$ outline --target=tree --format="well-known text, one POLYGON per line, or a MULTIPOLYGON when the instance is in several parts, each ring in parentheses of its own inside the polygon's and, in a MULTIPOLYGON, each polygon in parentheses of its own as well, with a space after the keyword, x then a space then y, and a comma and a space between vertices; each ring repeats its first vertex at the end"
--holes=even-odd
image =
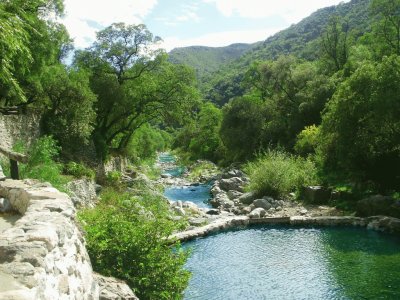
POLYGON ((373 30, 375 34, 375 37, 377 40, 376 46, 380 48, 383 47, 380 44, 386 45, 379 51, 383 54, 389 54, 393 53, 399 55, 400 55, 400 0, 372 0, 370 8, 371 14, 376 20, 373 25, 373 30))
POLYGON ((335 72, 342 69, 346 63, 349 55, 349 26, 347 22, 343 22, 338 16, 331 17, 325 30, 323 34, 321 42, 323 54, 333 63, 335 72))
POLYGON ((88 76, 83 71, 67 70, 62 64, 49 68, 42 73, 41 80, 43 87, 43 91, 40 96, 45 107, 42 122, 43 131, 47 134, 53 135, 59 142, 64 153, 81 150, 82 145, 87 144, 92 133, 96 115, 94 109, 96 97, 90 89, 88 76))
POLYGON ((195 130, 193 136, 190 140, 189 149, 192 159, 207 159, 217 162, 221 157, 219 152, 221 145, 219 134, 219 130, 221 125, 222 117, 222 111, 209 102, 208 102, 202 106, 197 118, 195 126, 195 130))
POLYGON ((184 117, 198 98, 193 71, 184 66, 174 65, 167 62, 165 53, 159 50, 152 50, 159 39, 154 37, 144 25, 126 25, 122 23, 116 23, 97 33, 97 40, 91 48, 78 53, 75 62, 76 66, 85 68, 91 72, 90 84, 98 99, 96 107, 97 115, 94 137, 98 152, 103 159, 110 150, 123 151, 126 147, 134 132, 144 124, 154 120, 161 120, 168 123, 174 122, 184 117))
POLYGON ((2 1, 0 4, 0 19, 2 26, 0 26, 0 58, 1 62, 0 73, 0 112, 5 113, 18 113, 18 109, 34 102, 40 101, 40 99, 35 97, 41 87, 41 83, 38 79, 44 68, 48 66, 58 64, 60 60, 71 47, 71 41, 64 26, 56 22, 53 17, 61 16, 63 12, 63 0, 34 0, 30 1, 16 0, 11 1, 2 1))
POLYGON ((358 183, 374 183, 376 188, 382 191, 399 188, 400 176, 400 122, 399 118, 400 112, 400 56, 393 55, 383 58, 382 62, 365 61, 347 80, 340 84, 334 96, 327 106, 320 129, 320 144, 318 148, 319 153, 322 157, 324 170, 328 173, 335 173, 339 179, 352 181, 358 183))
POLYGON ((220 136, 229 156, 227 159, 234 161, 243 161, 253 156, 261 146, 261 138, 263 131, 263 127, 265 123, 265 116, 263 104, 259 99, 248 96, 237 98, 232 100, 222 108, 223 116, 220 132, 220 136))

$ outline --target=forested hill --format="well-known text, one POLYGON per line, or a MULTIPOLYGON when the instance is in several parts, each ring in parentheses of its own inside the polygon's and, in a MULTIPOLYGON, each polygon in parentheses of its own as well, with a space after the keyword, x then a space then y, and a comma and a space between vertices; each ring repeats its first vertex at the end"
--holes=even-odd
MULTIPOLYGON (((352 0, 352 1, 333 6, 320 9, 298 23, 293 25, 286 29, 281 31, 262 42, 256 44, 253 48, 246 52, 240 57, 229 64, 226 64, 203 80, 203 86, 201 86, 206 98, 220 105, 224 105, 231 97, 242 95, 243 91, 240 85, 244 73, 253 62, 261 60, 276 59, 279 55, 286 54, 292 54, 297 57, 309 60, 316 60, 320 55, 320 39, 330 19, 335 15, 345 20, 352 37, 357 38, 370 29, 368 9, 371 0, 352 0)), ((207 60, 202 63, 207 64, 207 60)))
POLYGON ((238 43, 223 47, 192 46, 188 47, 174 48, 169 54, 169 59, 172 63, 189 65, 195 69, 198 77, 200 80, 204 76, 220 69, 224 65, 236 60, 259 43, 251 44, 238 43))

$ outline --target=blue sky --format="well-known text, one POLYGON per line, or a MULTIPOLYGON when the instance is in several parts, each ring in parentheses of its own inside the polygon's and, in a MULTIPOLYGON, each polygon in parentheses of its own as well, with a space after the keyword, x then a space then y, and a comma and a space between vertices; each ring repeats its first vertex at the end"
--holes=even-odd
POLYGON ((74 40, 77 48, 86 48, 95 40, 95 32, 115 22, 124 22, 130 24, 145 23, 152 33, 159 36, 164 40, 162 47, 169 51, 173 48, 192 45, 223 46, 238 42, 250 43, 266 39, 269 36, 299 21, 317 9, 347 1, 329 0, 111 0, 64 0, 66 7, 66 15, 62 21, 66 26, 74 40))

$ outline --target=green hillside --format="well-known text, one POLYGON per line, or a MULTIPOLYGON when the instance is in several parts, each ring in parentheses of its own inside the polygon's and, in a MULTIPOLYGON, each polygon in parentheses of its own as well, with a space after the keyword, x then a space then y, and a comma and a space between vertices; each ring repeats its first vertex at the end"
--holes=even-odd
POLYGON ((253 44, 236 43, 225 47, 217 47, 195 46, 176 48, 169 53, 169 59, 172 63, 179 64, 185 64, 191 66, 196 70, 197 76, 200 80, 206 75, 215 72, 225 65, 228 64, 237 59, 259 43, 253 44))
POLYGON ((242 95, 244 91, 240 84, 243 78, 244 73, 253 62, 261 60, 276 59, 279 55, 286 54, 292 54, 300 58, 308 60, 316 60, 320 55, 320 38, 331 17, 336 15, 342 18, 347 22, 349 30, 355 38, 370 30, 370 26, 368 20, 368 14, 369 0, 353 0, 347 3, 342 3, 336 6, 326 7, 315 12, 300 22, 285 29, 270 37, 263 42, 258 43, 249 51, 245 53, 239 58, 223 66, 203 81, 207 83, 201 87, 206 98, 217 104, 222 105, 235 96, 242 95))

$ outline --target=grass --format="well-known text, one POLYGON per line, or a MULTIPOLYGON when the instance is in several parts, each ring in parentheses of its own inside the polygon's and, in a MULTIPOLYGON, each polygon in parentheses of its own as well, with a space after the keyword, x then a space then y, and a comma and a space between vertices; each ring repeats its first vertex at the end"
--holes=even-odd
POLYGON ((254 191, 260 196, 265 196, 265 195, 277 198, 286 197, 289 193, 294 192, 299 195, 302 186, 318 184, 317 168, 311 159, 305 159, 297 156, 291 155, 281 151, 271 150, 257 156, 255 161, 247 163, 244 170, 250 176, 250 183, 248 187, 249 190, 254 191))

